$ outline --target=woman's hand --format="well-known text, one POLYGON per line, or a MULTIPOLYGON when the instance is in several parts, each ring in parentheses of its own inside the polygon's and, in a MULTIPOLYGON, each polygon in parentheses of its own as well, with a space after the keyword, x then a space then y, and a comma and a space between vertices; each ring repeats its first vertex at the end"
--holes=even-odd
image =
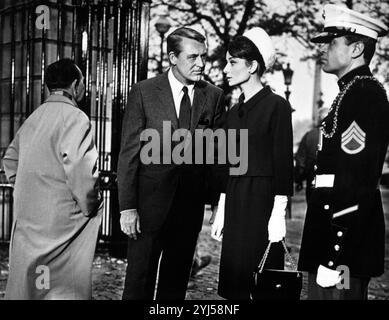
POLYGON ((209 222, 212 225, 211 230, 211 237, 217 241, 221 241, 222 239, 223 232, 224 226, 224 214, 225 198, 225 194, 221 193, 218 205, 214 207, 212 215, 209 222))
POLYGON ((289 197, 285 196, 276 195, 274 199, 274 203, 273 208, 268 224, 268 240, 271 242, 279 242, 285 237, 286 233, 286 223, 285 219, 287 202, 289 197))

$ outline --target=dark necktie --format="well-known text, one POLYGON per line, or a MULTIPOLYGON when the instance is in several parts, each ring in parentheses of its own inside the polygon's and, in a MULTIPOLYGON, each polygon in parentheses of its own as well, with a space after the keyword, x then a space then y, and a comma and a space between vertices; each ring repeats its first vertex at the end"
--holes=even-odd
POLYGON ((184 94, 181 101, 179 115, 179 124, 180 128, 190 129, 191 113, 191 104, 190 99, 188 93, 188 89, 185 85, 182 90, 184 94))

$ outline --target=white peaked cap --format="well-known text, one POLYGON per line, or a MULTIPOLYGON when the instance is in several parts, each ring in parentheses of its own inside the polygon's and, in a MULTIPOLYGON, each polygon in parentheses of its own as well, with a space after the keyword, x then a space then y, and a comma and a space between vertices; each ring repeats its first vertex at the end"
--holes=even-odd
POLYGON ((270 68, 274 64, 275 60, 275 50, 271 39, 264 29, 259 27, 255 27, 242 34, 250 40, 251 40, 258 49, 264 61, 266 70, 270 68))
POLYGON ((362 14, 356 11, 340 6, 330 4, 324 5, 323 16, 325 20, 324 27, 324 31, 311 40, 313 42, 327 42, 335 36, 338 36, 352 34, 356 34, 366 36, 376 40, 378 37, 383 36, 388 33, 388 27, 383 23, 380 20, 372 18, 365 14, 362 14))

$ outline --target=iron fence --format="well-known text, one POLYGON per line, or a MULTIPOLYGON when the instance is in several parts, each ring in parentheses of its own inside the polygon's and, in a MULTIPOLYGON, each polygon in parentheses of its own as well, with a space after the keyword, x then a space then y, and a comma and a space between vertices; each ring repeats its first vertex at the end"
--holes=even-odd
MULTIPOLYGON (((119 214, 116 183, 116 168, 120 145, 121 121, 129 90, 132 84, 147 77, 148 44, 150 0, 23 0, 13 1, 5 0, 0 2, 0 101, 0 148, 4 149, 8 145, 23 122, 44 100, 48 94, 44 86, 45 68, 57 59, 67 57, 74 59, 84 73, 86 82, 86 96, 79 106, 90 116, 95 136, 95 140, 99 154, 99 166, 101 183, 105 200, 105 208, 101 232, 101 239, 111 242, 118 247, 112 251, 122 255, 122 243, 126 241, 119 229, 119 214), (35 24, 37 18, 36 7, 41 5, 48 7, 50 14, 49 28, 40 30, 35 24)), ((2 197, 0 201, 2 216, 0 223, 1 229, 5 228, 4 239, 9 239, 9 223, 12 219, 12 189, 4 182, 0 190, 2 197)))

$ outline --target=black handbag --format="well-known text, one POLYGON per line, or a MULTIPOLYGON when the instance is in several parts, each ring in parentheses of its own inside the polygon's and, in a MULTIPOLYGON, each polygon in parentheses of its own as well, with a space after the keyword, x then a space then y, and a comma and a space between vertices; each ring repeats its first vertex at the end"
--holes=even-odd
POLYGON ((297 271, 297 267, 286 246, 285 242, 281 241, 287 257, 293 266, 293 271, 287 270, 263 269, 271 246, 271 242, 269 242, 261 261, 257 269, 253 274, 253 276, 250 291, 250 296, 251 300, 299 300, 302 288, 303 272, 297 271))

